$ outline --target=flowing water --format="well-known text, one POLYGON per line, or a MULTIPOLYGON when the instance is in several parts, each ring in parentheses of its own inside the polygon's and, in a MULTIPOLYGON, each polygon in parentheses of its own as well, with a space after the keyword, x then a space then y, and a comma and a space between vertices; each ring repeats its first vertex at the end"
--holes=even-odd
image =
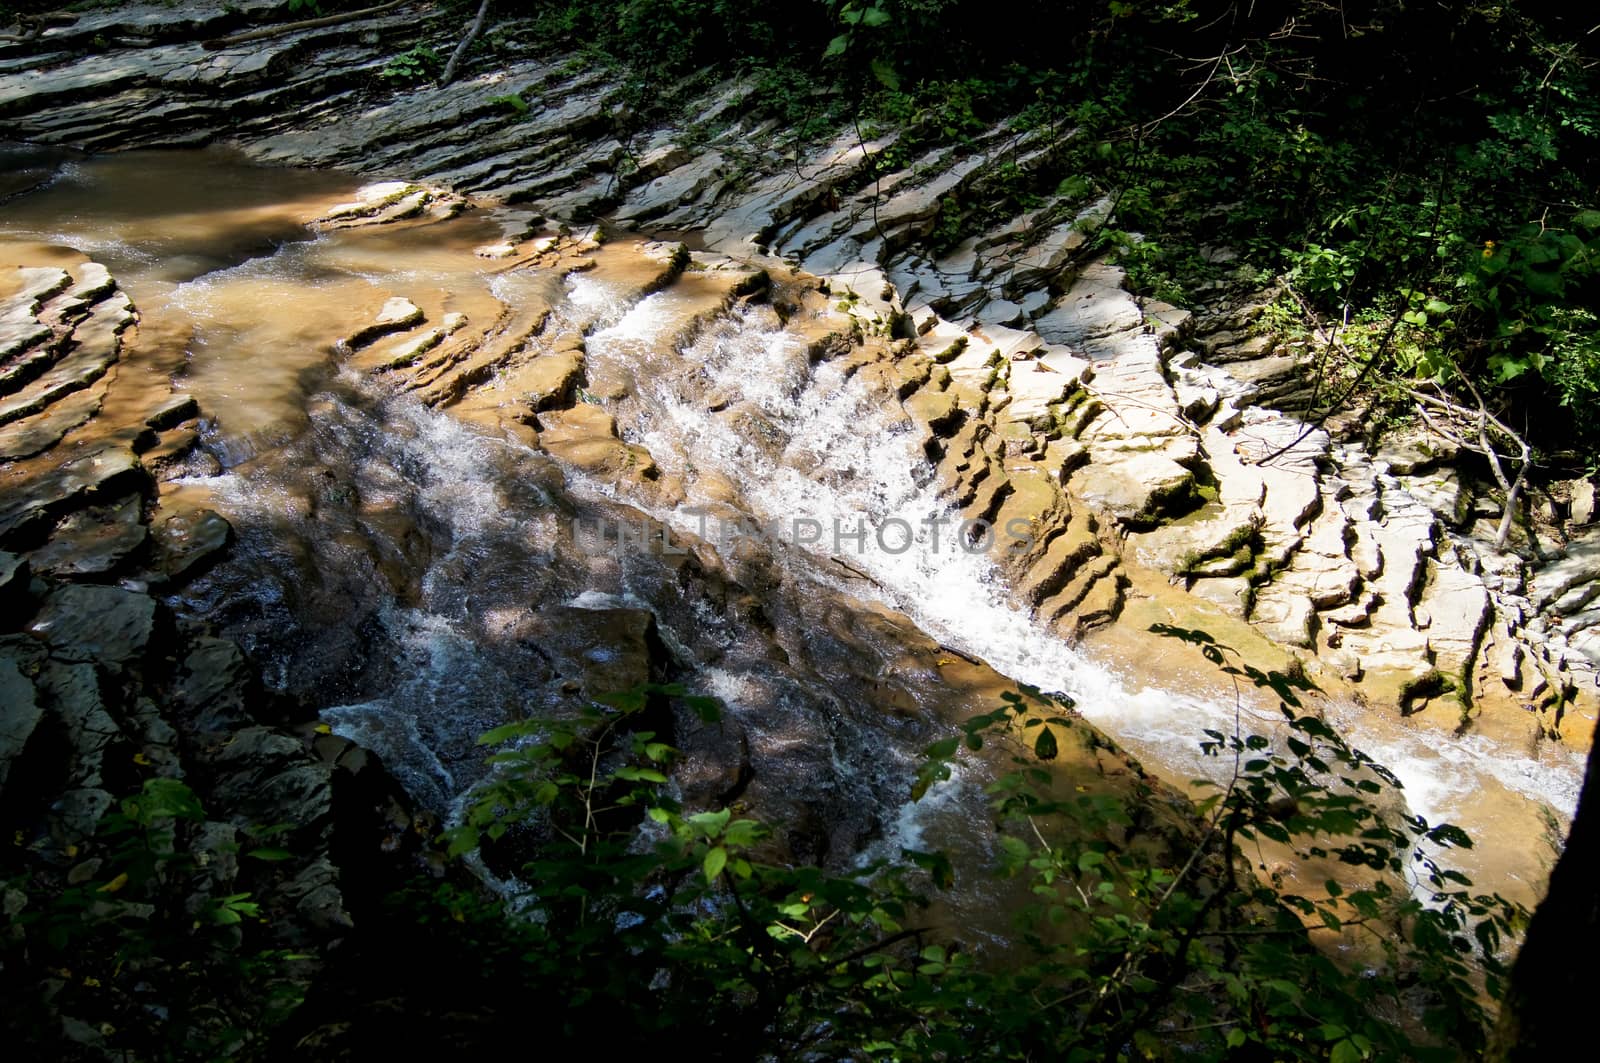
MULTIPOLYGON (((1283 723, 1272 705, 1235 700, 1214 676, 1160 645, 1122 661, 1086 655, 1047 633, 1013 603, 987 555, 959 541, 910 421, 833 362, 811 363, 804 340, 768 305, 752 302, 706 318, 704 293, 686 283, 644 297, 602 269, 555 278, 508 270, 471 253, 502 233, 493 213, 312 234, 305 224, 356 188, 345 175, 259 169, 212 151, 103 157, 67 163, 51 186, 9 203, 0 230, 6 257, 35 263, 81 252, 109 265, 142 312, 139 335, 121 372, 174 372, 206 411, 205 446, 221 470, 166 485, 169 496, 216 507, 236 526, 232 556, 186 589, 174 604, 239 640, 265 669, 268 685, 312 701, 334 728, 379 751, 420 802, 445 814, 482 767, 475 736, 515 715, 555 711, 572 699, 574 673, 602 682, 671 677, 726 701, 733 728, 675 735, 689 755, 680 784, 706 798, 739 793, 791 816, 790 851, 842 860, 903 845, 985 852, 988 825, 976 781, 959 777, 915 808, 901 800, 917 753, 944 722, 992 707, 996 687, 955 681, 964 654, 1017 681, 1073 695, 1084 715, 1175 784, 1218 771, 1198 750, 1202 728, 1272 732, 1283 723), (672 492, 567 467, 524 442, 432 408, 347 364, 333 342, 367 322, 390 295, 408 296, 435 322, 448 312, 492 322, 537 293, 556 302, 534 345, 574 328, 587 333, 587 377, 626 382, 606 404, 626 441, 647 448, 672 492), (640 536, 600 539, 582 529, 643 527, 646 519, 672 528, 689 553, 666 553, 640 536)), ((1433 821, 1452 820, 1491 842, 1465 863, 1489 885, 1530 896, 1541 871, 1537 807, 1571 814, 1582 773, 1576 754, 1506 748, 1479 737, 1447 742, 1350 703, 1330 703, 1329 717, 1402 779, 1411 808, 1433 821)), ((964 903, 975 912, 993 899, 975 886, 964 903)))

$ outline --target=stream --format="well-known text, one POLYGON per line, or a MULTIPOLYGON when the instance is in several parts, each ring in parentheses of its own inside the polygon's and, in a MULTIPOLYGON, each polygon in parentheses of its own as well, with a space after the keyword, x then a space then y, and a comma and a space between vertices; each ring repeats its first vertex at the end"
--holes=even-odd
MULTIPOLYGON (((214 507, 236 530, 230 557, 181 590, 172 604, 242 643, 274 689, 309 701, 334 730, 378 751, 418 801, 446 818, 483 768, 476 736, 516 715, 556 712, 580 695, 573 674, 591 686, 669 679, 724 700, 731 726, 673 736, 686 753, 678 784, 691 799, 734 795, 787 816, 791 852, 838 863, 900 847, 953 849, 981 861, 990 834, 979 785, 960 774, 916 807, 903 800, 918 753, 950 722, 993 707, 996 691, 964 657, 1015 681, 1072 695, 1083 715, 1174 786, 1221 770, 1198 749, 1203 728, 1271 733, 1283 723, 1274 705, 1234 696, 1196 655, 1148 636, 1138 654, 1068 646, 1017 607, 988 555, 963 544, 909 419, 835 361, 811 361, 804 338, 769 301, 720 302, 690 282, 644 294, 628 272, 629 247, 602 248, 597 269, 558 276, 517 269, 473 252, 501 240, 508 220, 490 208, 450 218, 312 232, 305 225, 360 186, 346 174, 256 168, 220 150, 128 154, 63 161, 53 183, 6 204, 0 227, 4 259, 39 264, 83 254, 109 266, 143 315, 122 373, 172 372, 205 412, 204 460, 162 486, 163 502, 214 507), (482 419, 428 406, 384 375, 361 371, 335 347, 395 295, 411 299, 433 322, 452 312, 487 326, 537 298, 550 313, 527 343, 548 345, 574 330, 585 335, 587 402, 614 417, 622 443, 645 449, 657 466, 646 480, 575 466, 482 419)), ((1480 736, 1451 741, 1335 697, 1324 706, 1330 720, 1401 779, 1413 812, 1464 826, 1481 844, 1458 862, 1484 885, 1532 900, 1551 854, 1536 829, 1541 805, 1569 817, 1581 782, 1581 753, 1511 749, 1480 736)), ((973 884, 955 907, 981 913, 995 897, 973 884)), ((469 406, 493 408, 497 380, 476 384, 469 406)))

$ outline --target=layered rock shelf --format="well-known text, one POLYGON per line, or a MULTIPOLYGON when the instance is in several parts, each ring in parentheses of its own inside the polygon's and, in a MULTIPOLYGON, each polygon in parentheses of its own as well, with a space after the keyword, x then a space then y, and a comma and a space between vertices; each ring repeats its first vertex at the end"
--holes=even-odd
MULTIPOLYGON (((1586 743, 1593 726, 1599 612, 1588 543, 1520 542, 1502 554, 1486 533, 1501 505, 1439 439, 1365 447, 1357 432, 1299 419, 1314 400, 1313 351, 1281 347, 1259 321, 1264 295, 1224 285, 1210 304, 1184 309, 1130 297, 1115 266, 1083 257, 1083 243, 1109 204, 1057 199, 934 255, 925 249, 946 197, 981 198, 998 171, 1044 166, 1071 130, 994 128, 961 150, 931 152, 886 175, 875 164, 895 136, 865 141, 851 128, 830 142, 796 148, 752 107, 752 85, 731 81, 684 103, 682 123, 622 134, 604 75, 533 51, 520 60, 500 53, 447 88, 385 86, 379 77, 401 32, 444 44, 457 29, 428 4, 229 46, 225 36, 276 5, 246 3, 223 9, 194 4, 89 14, 0 52, 0 112, 20 137, 90 149, 228 142, 266 163, 346 167, 393 178, 324 217, 324 227, 451 215, 473 203, 522 204, 484 257, 549 267, 572 247, 547 242, 563 223, 691 234, 694 247, 755 268, 801 267, 846 308, 854 339, 878 344, 889 384, 924 428, 951 502, 965 514, 1038 528, 1032 548, 999 556, 1021 601, 1062 634, 1076 638, 1113 621, 1145 571, 1186 587, 1197 613, 1237 618, 1323 672, 1357 683, 1374 704, 1448 723, 1586 743)), ((586 465, 649 468, 648 458, 575 395, 582 377, 581 328, 529 361, 517 354, 543 322, 527 305, 512 322, 377 320, 370 335, 347 337, 360 365, 394 370, 429 402, 473 404, 473 387, 495 373, 531 398, 507 431, 537 423, 549 446, 586 465)), ((104 338, 57 364, 41 317, 6 318, 5 452, 19 457, 44 447, 93 406, 104 338)), ((56 276, 30 279, 35 298, 58 297, 56 276)), ((87 275, 65 300, 98 297, 87 275)))

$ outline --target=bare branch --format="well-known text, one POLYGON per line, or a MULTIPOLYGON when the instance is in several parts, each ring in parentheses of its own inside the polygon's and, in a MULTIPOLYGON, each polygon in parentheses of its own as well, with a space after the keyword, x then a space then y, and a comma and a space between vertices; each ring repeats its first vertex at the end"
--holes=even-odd
POLYGON ((441 87, 448 85, 453 81, 458 71, 459 66, 465 55, 482 31, 491 0, 482 0, 475 17, 466 34, 459 43, 448 61, 439 81, 441 87))
POLYGON ((278 25, 202 42, 202 47, 208 50, 219 50, 239 44, 270 38, 297 31, 338 25, 382 13, 401 6, 410 0, 395 0, 389 3, 340 14, 278 25))

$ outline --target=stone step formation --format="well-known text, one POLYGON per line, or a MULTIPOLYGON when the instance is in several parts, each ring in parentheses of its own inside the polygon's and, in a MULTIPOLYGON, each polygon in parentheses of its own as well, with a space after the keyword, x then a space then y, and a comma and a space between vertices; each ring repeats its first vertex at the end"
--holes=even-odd
MULTIPOLYGON (((561 255, 548 233, 603 214, 609 227, 692 234, 697 248, 757 267, 798 266, 846 303, 857 334, 882 340, 897 396, 922 424, 952 502, 966 515, 1039 522, 1038 552, 999 557, 1020 598, 1065 636, 1080 637, 1117 617, 1139 565, 1187 586, 1198 608, 1245 620, 1266 638, 1302 652, 1313 667, 1360 683, 1374 702, 1411 713, 1449 691, 1448 706, 1424 718, 1499 726, 1586 744, 1594 725, 1597 634, 1587 540, 1551 550, 1522 535, 1512 556, 1496 553, 1485 534, 1500 502, 1466 476, 1440 439, 1367 447, 1350 423, 1307 428, 1300 415, 1317 405, 1316 350, 1279 343, 1261 317, 1276 293, 1220 281, 1192 311, 1129 296, 1116 266, 1084 256, 1086 237, 1111 205, 1059 197, 937 253, 927 249, 946 201, 983 199, 1000 170, 1045 167, 1069 131, 994 127, 961 151, 934 150, 885 175, 876 164, 897 138, 862 139, 852 127, 817 145, 796 146, 753 107, 753 85, 731 80, 684 102, 684 119, 617 138, 604 74, 537 51, 482 60, 453 85, 386 87, 378 76, 402 35, 443 46, 459 28, 427 8, 215 48, 258 8, 247 3, 230 12, 195 3, 95 12, 0 51, 0 113, 26 138, 90 148, 230 142, 261 161, 403 175, 323 219, 326 226, 448 215, 472 203, 520 204, 488 258, 561 255)), ((533 407, 522 420, 551 421, 571 453, 604 465, 642 462, 594 412, 567 403, 582 376, 582 332, 529 347, 542 322, 531 304, 503 323, 436 320, 360 350, 362 365, 387 360, 429 403, 463 402, 486 376, 515 372, 533 407)), ((66 424, 92 399, 94 354, 49 375, 6 356, 32 388, 4 407, 19 412, 56 391, 79 396, 56 416, 66 424)))

